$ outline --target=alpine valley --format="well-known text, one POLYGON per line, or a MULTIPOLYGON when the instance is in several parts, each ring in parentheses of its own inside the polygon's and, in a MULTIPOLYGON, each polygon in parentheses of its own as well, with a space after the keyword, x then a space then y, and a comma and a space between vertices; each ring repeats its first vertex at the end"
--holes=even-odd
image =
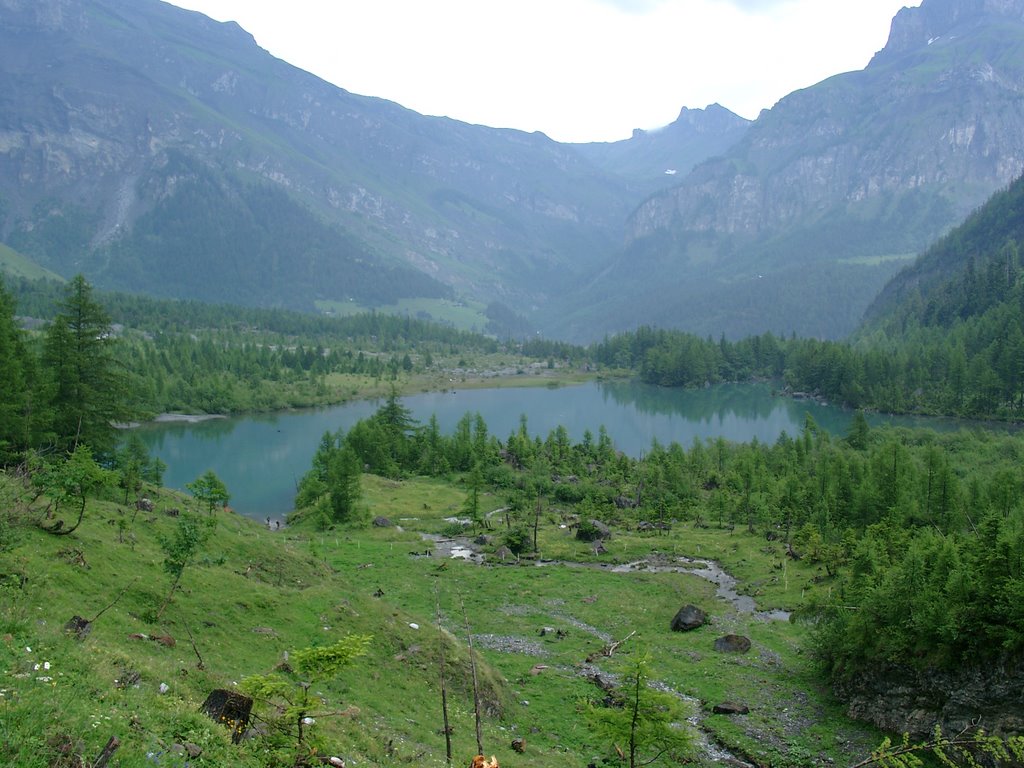
POLYGON ((569 146, 532 134, 419 115, 392 102, 347 92, 269 55, 243 29, 153 0, 0 0, 0 241, 39 267, 66 277, 80 272, 100 288, 311 311, 350 303, 367 309, 414 298, 479 302, 492 320, 489 330, 500 335, 533 331, 580 342, 647 323, 734 338, 763 331, 833 338, 851 332, 875 294, 896 269, 1024 170, 1024 0, 928 0, 895 16, 887 44, 863 71, 841 74, 785 98, 751 124, 720 106, 682 111, 674 124, 618 142, 569 146))

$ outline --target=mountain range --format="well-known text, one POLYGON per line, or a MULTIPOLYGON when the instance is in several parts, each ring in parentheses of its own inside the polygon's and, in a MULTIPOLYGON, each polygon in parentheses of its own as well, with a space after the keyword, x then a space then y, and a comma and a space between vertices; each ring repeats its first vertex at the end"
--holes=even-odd
POLYGON ((930 0, 896 14, 887 44, 864 70, 840 75, 786 97, 751 124, 718 105, 683 112, 671 126, 605 144, 559 144, 542 135, 423 116, 386 100, 352 94, 269 55, 242 28, 154 0, 0 0, 0 241, 46 269, 67 276, 81 271, 101 287, 181 297, 311 310, 342 300, 371 308, 406 298, 472 299, 547 335, 582 341, 648 322, 730 337, 763 330, 829 337, 847 334, 891 274, 1024 169, 1024 0, 930 0))

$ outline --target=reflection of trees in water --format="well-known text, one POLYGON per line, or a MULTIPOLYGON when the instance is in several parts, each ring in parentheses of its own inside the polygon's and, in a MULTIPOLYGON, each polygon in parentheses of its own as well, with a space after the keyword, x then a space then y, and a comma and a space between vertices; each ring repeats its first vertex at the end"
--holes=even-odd
POLYGON ((714 418, 721 420, 728 416, 734 416, 746 419, 767 419, 776 408, 785 407, 786 400, 773 397, 771 386, 763 384, 719 385, 701 389, 687 389, 659 387, 632 381, 602 383, 602 391, 606 400, 610 397, 616 404, 631 406, 641 413, 649 415, 679 415, 692 420, 708 421, 714 418))
MULTIPOLYGON (((233 432, 239 420, 230 418, 217 418, 194 423, 182 421, 178 422, 145 423, 134 430, 141 438, 151 453, 155 450, 159 451, 165 447, 165 441, 171 437, 177 443, 187 434, 190 440, 202 442, 207 441, 216 441, 233 432)), ((260 420, 273 421, 275 417, 250 416, 249 420, 260 420)))

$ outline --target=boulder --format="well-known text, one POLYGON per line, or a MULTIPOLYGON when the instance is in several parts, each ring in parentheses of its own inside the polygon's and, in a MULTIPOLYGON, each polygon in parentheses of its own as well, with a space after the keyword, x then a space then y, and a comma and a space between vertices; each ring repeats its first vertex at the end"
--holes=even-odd
POLYGON ((707 615, 705 611, 693 605, 686 605, 679 609, 677 613, 671 621, 671 627, 672 631, 681 632, 691 631, 704 625, 707 621, 707 615))
POLYGON ((378 516, 373 519, 372 524, 374 527, 381 528, 387 528, 392 527, 392 522, 387 518, 383 516, 378 516))
POLYGON ((751 642, 749 638, 739 635, 729 634, 715 640, 714 647, 716 651, 730 653, 745 653, 749 651, 751 647, 751 642))

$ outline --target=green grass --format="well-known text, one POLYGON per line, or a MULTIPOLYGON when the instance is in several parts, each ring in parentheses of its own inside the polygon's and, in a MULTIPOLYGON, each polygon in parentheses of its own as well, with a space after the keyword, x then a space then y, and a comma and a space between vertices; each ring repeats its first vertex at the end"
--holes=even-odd
POLYGON ((25 256, 4 244, 0 243, 0 272, 16 277, 22 277, 33 280, 42 279, 54 280, 60 282, 64 281, 62 277, 40 266, 25 256))
MULTIPOLYGON (((207 693, 252 675, 271 673, 295 649, 332 643, 349 633, 373 635, 370 653, 333 681, 313 686, 335 717, 321 717, 311 730, 323 749, 361 765, 444 765, 438 675, 441 644, 445 647, 455 760, 463 765, 476 750, 467 638, 471 632, 481 663, 485 750, 506 764, 528 768, 585 762, 608 753, 609 745, 596 744, 579 708, 583 701, 604 696, 583 674, 589 655, 604 674, 620 673, 630 654, 644 647, 654 655, 653 679, 699 701, 705 726, 719 740, 767 765, 814 765, 830 757, 840 764, 878 744, 878 734, 846 719, 816 681, 812 665, 800 649, 808 630, 800 624, 758 621, 715 597, 712 584, 680 573, 613 573, 605 567, 657 553, 719 559, 765 605, 794 606, 817 572, 799 563, 776 570, 781 550, 747 533, 677 525, 669 535, 640 535, 617 529, 605 555, 596 556, 553 517, 541 526, 540 554, 554 563, 496 563, 492 552, 502 542, 499 515, 493 518, 485 566, 421 555, 434 546, 423 534, 440 532, 464 504, 463 486, 425 478, 398 482, 364 475, 364 503, 369 516, 387 516, 394 527, 318 531, 303 523, 277 533, 229 512, 218 512, 216 534, 184 576, 181 587, 160 623, 152 619, 169 586, 159 542, 177 523, 163 511, 189 502, 166 492, 155 493, 156 513, 134 513, 113 502, 90 501, 82 526, 71 536, 55 537, 32 524, 42 514, 41 500, 29 510, 16 499, 17 486, 0 476, 1 508, 24 522, 0 532, 0 764, 54 766, 63 743, 92 760, 112 734, 122 741, 116 764, 126 766, 164 765, 184 765, 184 758, 169 753, 174 744, 194 743, 204 750, 196 765, 275 765, 261 740, 231 745, 227 731, 197 712, 207 693), (711 615, 711 624, 686 635, 669 631, 669 619, 685 603, 700 605, 711 615), (751 653, 734 657, 714 652, 713 640, 726 632, 746 634, 755 644, 751 653), (84 642, 67 636, 61 628, 74 614, 92 619, 123 592, 119 600, 98 618, 84 642), (710 714, 710 707, 724 698, 747 702, 751 715, 732 718, 710 714), (515 735, 526 738, 526 753, 516 756, 508 746, 515 735), (611 657, 600 654, 609 641, 627 639, 611 657), (131 671, 139 673, 138 687, 115 684, 131 671), (174 647, 132 636, 173 636, 174 647), (439 604, 443 633, 434 624, 439 604), (50 671, 33 669, 49 660, 50 671), (547 626, 563 635, 540 633, 547 626)), ((502 506, 498 497, 485 496, 484 511, 502 506)))

